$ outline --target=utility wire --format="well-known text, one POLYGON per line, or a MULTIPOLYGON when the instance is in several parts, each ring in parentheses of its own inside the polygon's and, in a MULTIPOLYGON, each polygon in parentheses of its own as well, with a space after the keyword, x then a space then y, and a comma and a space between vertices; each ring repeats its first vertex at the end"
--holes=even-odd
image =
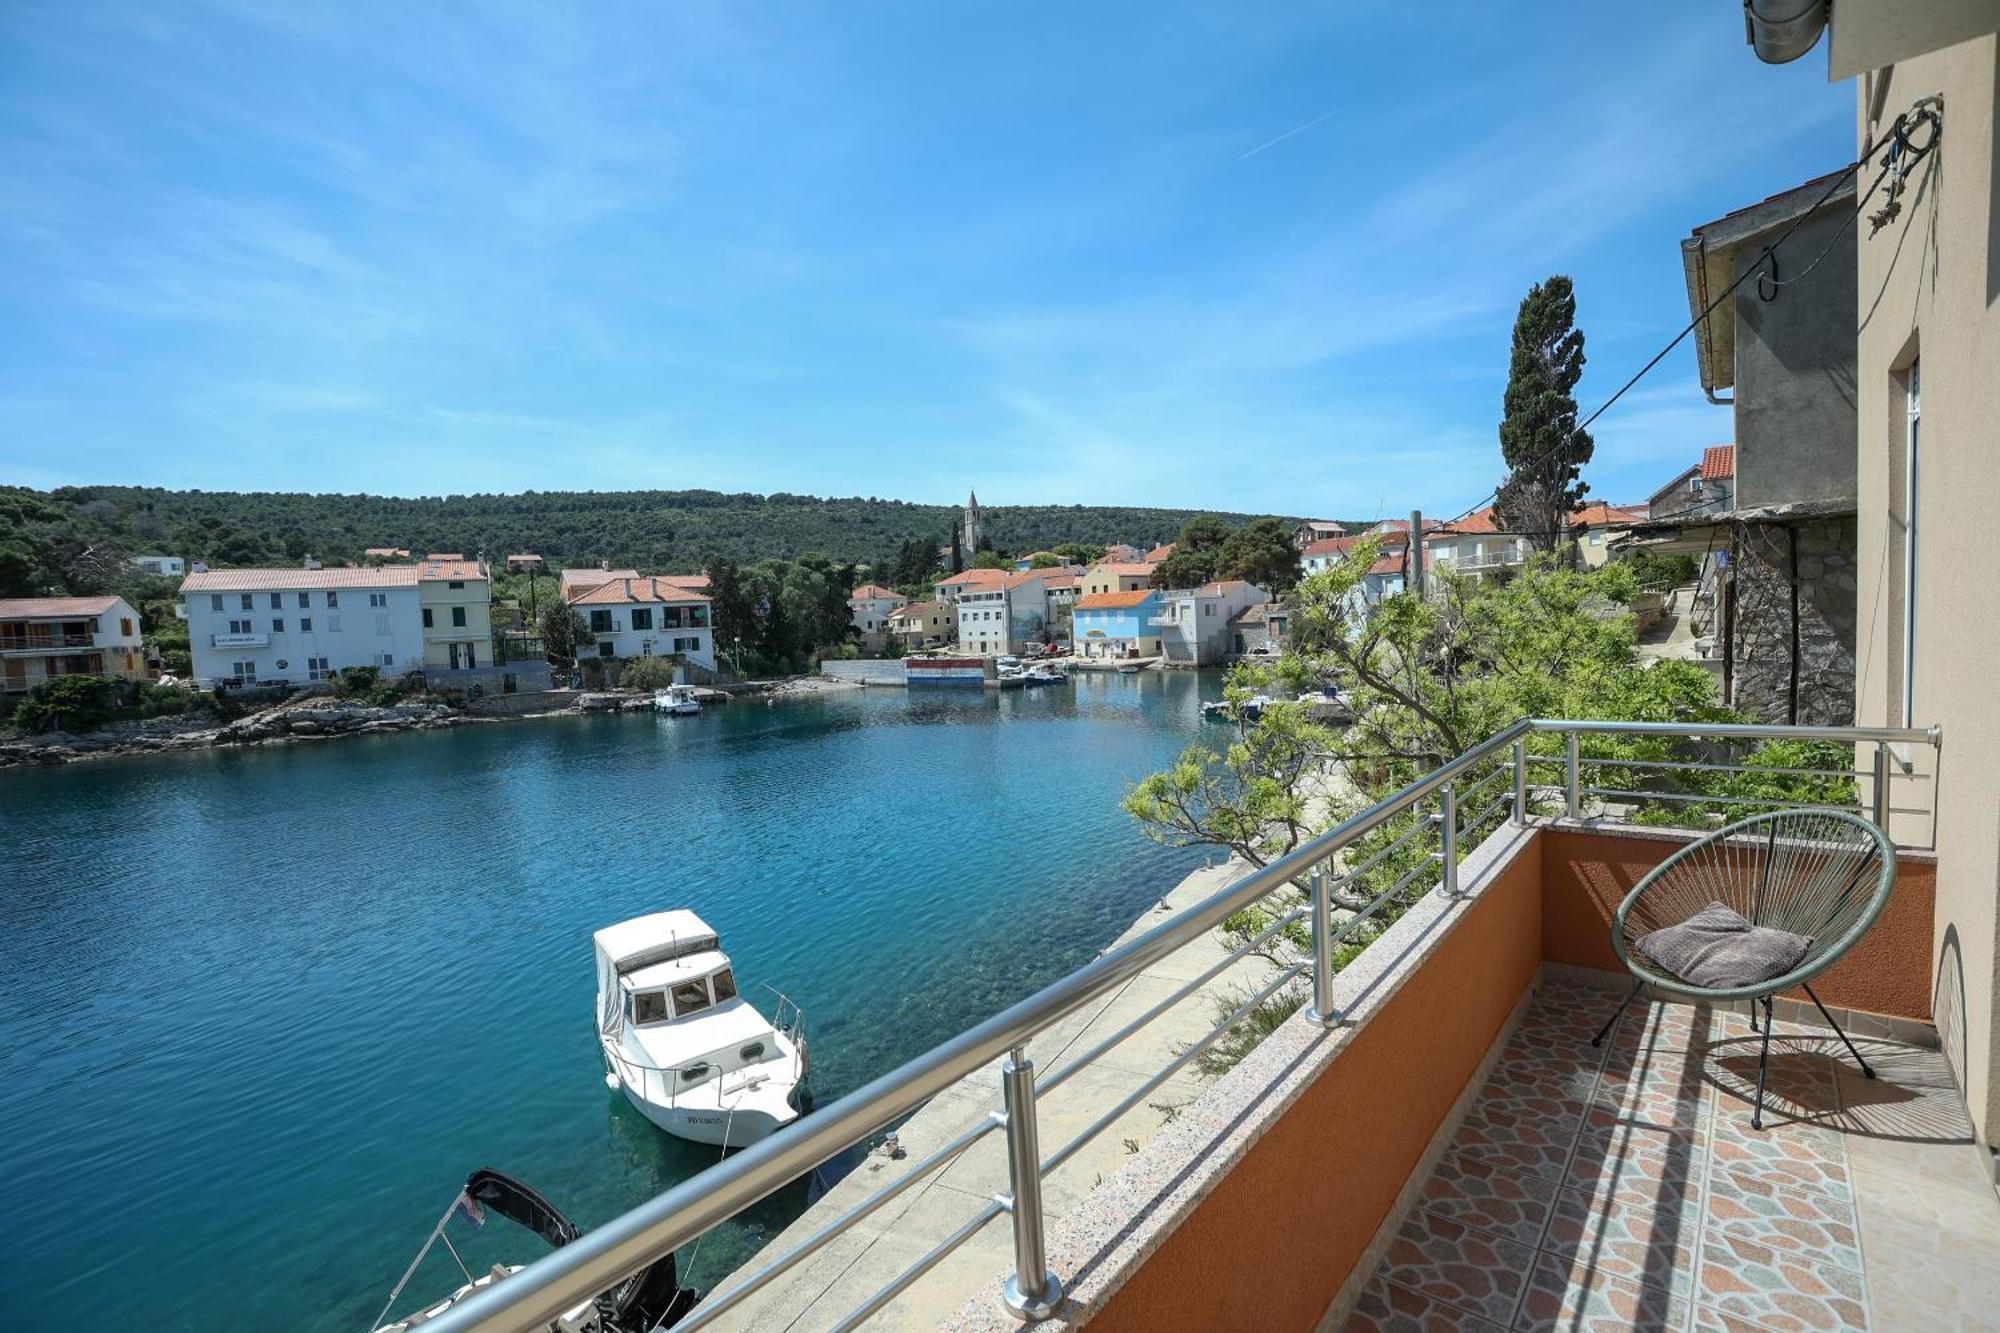
MULTIPOLYGON (((1923 101, 1899 115, 1891 131, 1840 172, 1820 197, 1766 248, 1765 255, 1772 255, 1883 148, 1891 144, 1901 145, 1899 151, 1913 154, 1910 161, 1901 165, 1904 173, 1935 148, 1941 132, 1938 113, 1923 101), (1929 142, 1919 148, 1909 144, 1907 133, 1918 123, 1928 123, 1933 131, 1929 142)), ((1717 308, 1751 278, 1763 274, 1765 266, 1761 258, 1719 294, 1615 392, 1571 430, 1560 443, 1525 465, 1530 469, 1569 448, 1575 436, 1588 428, 1664 359, 1717 308)), ((1445 524, 1449 527, 1474 513, 1499 496, 1498 486, 1445 524)))

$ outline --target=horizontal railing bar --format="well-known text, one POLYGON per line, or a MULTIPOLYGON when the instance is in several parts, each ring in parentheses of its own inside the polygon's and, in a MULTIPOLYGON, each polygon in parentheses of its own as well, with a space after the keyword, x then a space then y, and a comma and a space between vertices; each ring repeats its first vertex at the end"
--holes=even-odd
POLYGON ((991 1113, 908 1169, 905 1173, 721 1295, 712 1295, 674 1327, 690 1333, 715 1319, 829 1243, 852 1226, 1001 1126, 1002 1120, 991 1113))
POLYGON ((981 1228, 1006 1210, 996 1201, 988 1204, 970 1220, 955 1230, 833 1327, 832 1333, 843 1333, 857 1327, 878 1312, 904 1290, 922 1277, 981 1228))
POLYGON ((1467 831, 1476 829, 1497 813, 1505 811, 1512 803, 1512 792, 1504 793, 1486 807, 1483 811, 1464 826, 1467 831))
POLYGON ((582 1300, 593 1297, 687 1243, 788 1182, 921 1105, 942 1090, 1168 956, 1239 910, 1305 874, 1328 857, 1524 736, 1535 726, 1524 719, 1352 816, 1305 844, 984 1021, 581 1236, 500 1282, 478 1290, 431 1321, 426 1333, 534 1333, 582 1300))
POLYGON ((1042 1164, 1041 1173, 1045 1177, 1058 1169, 1086 1143, 1149 1095, 1244 1018, 1256 1007, 1306 971, 1307 963, 1302 960, 1284 969, 1278 976, 1254 993, 1204 1036, 1177 1055, 1174 1059, 1091 1123, 1042 1164))
POLYGON ((1855 779, 1857 770, 1820 768, 1766 766, 1659 760, 1595 759, 1586 756, 1580 758, 1580 764, 1629 768, 1655 768, 1680 770, 1762 774, 1855 779))
POLYGON ((1808 810, 1813 809, 1863 809, 1864 803, 1857 801, 1835 802, 1809 802, 1778 799, 1665 792, 1649 792, 1587 786, 1580 789, 1586 794, 1634 799, 1767 806, 1775 808, 1808 810))
POLYGON ((1532 719, 1527 725, 1534 732, 1645 735, 1755 739, 1822 740, 1852 743, 1875 742, 1939 744, 1941 728, 1913 728, 1755 724, 1636 722, 1632 721, 1532 719))
POLYGON ((1511 763, 1497 768, 1485 777, 1476 781, 1456 794, 1461 807, 1470 803, 1473 798, 1497 779, 1511 777, 1512 771, 1511 763))
POLYGON ((1356 912, 1331 933, 1328 944, 1329 952, 1347 939, 1360 924, 1373 917, 1386 903, 1399 896, 1408 885, 1420 875, 1432 870, 1431 860, 1427 857, 1413 867, 1387 889, 1373 898, 1366 907, 1356 912))
POLYGON ((1039 1099, 1054 1091, 1073 1074, 1128 1038, 1168 1009, 1177 1004, 1294 923, 1310 914, 1310 907, 1298 907, 1285 914, 1262 933, 1223 958, 1192 980, 1186 983, 1088 1051, 1067 1061, 1058 1069, 1037 1081, 1037 1095, 1039 1099))
POLYGON ((1391 854, 1405 846, 1414 838, 1428 831, 1439 823, 1437 816, 1422 816, 1410 830, 1371 855, 1357 866, 1340 871, 1334 878, 1336 882, 1348 882, 1372 869, 1391 854))

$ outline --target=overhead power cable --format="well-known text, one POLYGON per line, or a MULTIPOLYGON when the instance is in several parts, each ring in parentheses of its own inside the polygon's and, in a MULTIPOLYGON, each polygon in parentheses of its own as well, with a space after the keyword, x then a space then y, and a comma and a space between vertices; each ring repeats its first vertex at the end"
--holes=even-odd
MULTIPOLYGON (((1937 98, 1926 97, 1898 116, 1888 133, 1836 175, 1825 191, 1766 248, 1762 257, 1709 302, 1688 324, 1629 378, 1615 392, 1572 429, 1562 441, 1525 465, 1530 470, 1570 447, 1574 436, 1584 431, 1632 389, 1748 280, 1765 275, 1767 260, 1775 269, 1774 254, 1884 147, 1895 146, 1883 172, 1856 205, 1855 215, 1893 169, 1899 184, 1916 164, 1935 149, 1942 132, 1937 98), (1909 133, 1919 125, 1927 125, 1932 133, 1922 145, 1911 143, 1909 133)), ((1498 497, 1498 487, 1448 521, 1446 527, 1463 520, 1498 497)), ((1840 235, 1803 272, 1777 285, 1789 285, 1807 276, 1839 239, 1840 235)), ((1840 234, 1853 222, 1850 217, 1840 234)))

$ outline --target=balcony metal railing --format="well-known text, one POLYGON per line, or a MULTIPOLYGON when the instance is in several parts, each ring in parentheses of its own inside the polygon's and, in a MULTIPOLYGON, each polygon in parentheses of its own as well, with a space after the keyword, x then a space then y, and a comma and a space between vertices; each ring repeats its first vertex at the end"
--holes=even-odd
POLYGON ((60 633, 37 635, 10 635, 0 636, 0 652, 34 652, 94 647, 94 634, 87 632, 65 632, 60 633))
POLYGON ((1522 824, 1543 811, 1574 816, 1679 809, 1718 818, 1704 806, 1861 805, 1881 823, 1896 814, 1928 811, 1894 806, 1892 782, 1929 783, 1909 752, 1938 747, 1939 731, 1918 729, 1523 720, 1165 922, 985 1021, 475 1294, 426 1324, 427 1333, 528 1333, 703 1234, 803 1174, 906 1117, 962 1078, 999 1059, 1003 1109, 969 1127, 812 1234, 715 1293, 675 1327, 690 1331, 709 1324, 992 1133, 1005 1134, 1008 1177, 995 1197, 834 1325, 849 1330, 875 1314, 1001 1213, 1011 1214, 1015 1269, 1005 1288, 1008 1307, 1027 1321, 1047 1317, 1061 1297, 1061 1279, 1047 1268, 1041 1180, 1212 1046, 1256 1008, 1297 983, 1308 983, 1307 1019, 1329 1025, 1339 1022, 1332 981, 1340 966, 1393 920, 1386 912, 1433 891, 1457 897, 1460 854, 1507 820, 1522 824), (1278 968, 1217 1024, 1053 1152, 1042 1154, 1036 1108, 1074 1075, 1304 919, 1310 921, 1311 956, 1278 968), (1039 1078, 1025 1048, 1036 1036, 1256 904, 1268 909, 1259 933, 1104 1039, 1039 1078), (1718 774, 1723 784, 1775 773, 1821 780, 1827 801, 1776 801, 1693 789, 1689 774, 1718 774), (1771 740, 1826 742, 1842 747, 1839 765, 1739 763, 1731 747, 1771 740), (1619 743, 1652 741, 1662 756, 1608 753, 1619 743), (1585 776, 1606 769, 1625 776, 1603 785, 1585 776), (1533 781, 1534 770, 1554 765, 1557 781, 1533 781), (1857 781, 1856 753, 1868 760, 1857 781))

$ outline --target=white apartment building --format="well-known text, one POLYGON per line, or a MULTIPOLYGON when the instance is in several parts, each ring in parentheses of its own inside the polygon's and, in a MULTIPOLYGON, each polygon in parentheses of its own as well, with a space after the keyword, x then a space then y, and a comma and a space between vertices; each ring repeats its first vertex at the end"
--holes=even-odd
POLYGON ((961 589, 956 600, 959 650, 984 655, 1012 654, 1044 641, 1050 625, 1051 609, 1048 582, 1070 577, 1069 571, 1047 569, 1005 574, 998 583, 988 582, 961 589))
POLYGON ((716 667, 709 597, 666 577, 622 576, 592 587, 570 601, 595 637, 595 644, 582 651, 604 660, 679 655, 687 662, 711 673, 716 667))
POLYGON ((906 604, 908 599, 888 588, 873 584, 866 584, 855 589, 848 599, 852 625, 859 635, 863 644, 876 650, 885 646, 891 632, 891 620, 895 613, 906 604))
POLYGON ((1219 665, 1233 652, 1233 619, 1247 608, 1269 601, 1267 592, 1241 579, 1211 582, 1197 589, 1165 592, 1162 608, 1149 618, 1149 628, 1159 636, 1163 660, 1178 665, 1206 666, 1219 665))
POLYGON ((145 573, 162 577, 180 577, 186 573, 185 558, 167 555, 139 555, 131 558, 131 563, 145 573))
POLYGON ((226 684, 315 683, 351 667, 377 667, 385 677, 423 668, 424 646, 416 565, 385 565, 376 567, 295 569, 217 569, 190 573, 180 585, 197 682, 226 684))

